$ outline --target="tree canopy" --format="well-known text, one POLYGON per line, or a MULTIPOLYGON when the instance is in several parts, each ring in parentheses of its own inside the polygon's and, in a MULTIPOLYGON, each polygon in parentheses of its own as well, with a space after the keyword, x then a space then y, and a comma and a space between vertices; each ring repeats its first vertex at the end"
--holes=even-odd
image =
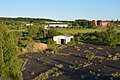
POLYGON ((18 56, 20 52, 19 48, 17 46, 17 41, 18 41, 15 33, 13 32, 9 32, 7 28, 8 27, 3 26, 5 27, 0 27, 0 76, 4 78, 8 78, 18 80, 22 80, 22 74, 20 69, 21 65, 21 61, 19 60, 18 56))

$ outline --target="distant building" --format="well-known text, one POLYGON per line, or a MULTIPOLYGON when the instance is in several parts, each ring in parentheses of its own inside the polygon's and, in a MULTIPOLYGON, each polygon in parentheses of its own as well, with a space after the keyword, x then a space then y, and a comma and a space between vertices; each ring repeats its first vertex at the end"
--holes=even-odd
POLYGON ((117 25, 120 27, 120 24, 117 25))
POLYGON ((47 23, 44 28, 44 29, 48 29, 48 27, 63 27, 61 28, 65 27, 68 27, 68 24, 61 22, 47 22, 47 23))
POLYGON ((119 26, 120 28, 120 20, 117 24, 117 26, 119 26))
POLYGON ((33 24, 26 24, 26 26, 33 26, 33 24))
POLYGON ((56 43, 57 44, 66 44, 71 41, 72 38, 74 38, 74 36, 62 35, 58 36, 54 36, 53 39, 56 43))
POLYGON ((107 26, 112 22, 109 21, 97 21, 97 26, 107 26))

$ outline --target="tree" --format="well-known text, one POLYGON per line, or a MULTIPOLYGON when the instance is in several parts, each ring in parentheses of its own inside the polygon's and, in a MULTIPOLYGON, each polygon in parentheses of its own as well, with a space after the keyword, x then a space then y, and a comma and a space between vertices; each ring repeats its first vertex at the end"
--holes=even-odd
POLYGON ((89 21, 84 19, 78 19, 80 20, 75 20, 75 24, 78 24, 84 28, 85 28, 89 26, 89 21))
POLYGON ((59 33, 58 34, 57 30, 53 29, 49 29, 48 32, 47 36, 48 38, 52 38, 53 36, 57 36, 59 33))
POLYGON ((5 27, 0 27, 0 76, 4 78, 8 78, 16 80, 22 80, 22 73, 20 69, 21 67, 21 62, 18 58, 18 56, 20 52, 19 48, 17 46, 17 38, 15 34, 13 33, 15 32, 9 32, 7 28, 5 27))
POLYGON ((44 25, 42 24, 37 24, 33 26, 30 26, 28 30, 28 35, 33 37, 36 36, 40 36, 41 34, 44 35, 43 31, 44 27, 44 25))
POLYGON ((108 26, 108 27, 107 31, 102 33, 102 36, 103 42, 109 46, 116 46, 116 43, 118 39, 117 33, 114 29, 114 26, 108 26))
POLYGON ((47 44, 49 45, 53 45, 57 43, 51 39, 48 39, 47 44))
POLYGON ((96 28, 96 21, 94 20, 89 22, 89 26, 92 28, 96 28))
POLYGON ((28 30, 28 35, 31 36, 36 36, 39 31, 39 27, 35 26, 30 26, 28 30))

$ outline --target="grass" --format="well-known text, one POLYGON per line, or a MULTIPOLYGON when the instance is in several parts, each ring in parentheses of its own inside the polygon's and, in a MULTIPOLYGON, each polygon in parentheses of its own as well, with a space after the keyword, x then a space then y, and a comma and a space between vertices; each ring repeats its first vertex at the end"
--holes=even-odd
POLYGON ((8 30, 11 32, 17 31, 18 32, 26 32, 28 30, 26 29, 23 29, 19 30, 8 30))
POLYGON ((71 34, 84 33, 89 33, 96 32, 94 31, 100 32, 104 30, 103 28, 95 28, 97 29, 87 28, 76 29, 72 29, 62 28, 54 28, 59 32, 65 34, 71 34))
MULTIPOLYGON (((105 31, 107 28, 105 27, 99 27, 94 29, 92 28, 82 28, 78 29, 68 28, 53 28, 55 29, 59 32, 63 34, 74 34, 72 35, 79 33, 91 33, 96 31, 99 32, 105 31)), ((118 32, 120 32, 120 28, 119 29, 118 27, 114 29, 118 32)))

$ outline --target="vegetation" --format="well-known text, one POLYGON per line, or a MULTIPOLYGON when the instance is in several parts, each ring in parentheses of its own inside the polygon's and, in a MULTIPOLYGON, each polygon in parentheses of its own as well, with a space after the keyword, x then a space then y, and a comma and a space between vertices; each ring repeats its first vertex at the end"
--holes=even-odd
POLYGON ((81 33, 75 34, 75 38, 76 40, 74 41, 78 42, 82 41, 83 42, 92 43, 90 42, 94 43, 97 43, 106 45, 114 47, 112 46, 116 46, 117 43, 120 42, 119 33, 115 31, 115 30, 114 26, 108 26, 106 30, 101 32, 87 33, 81 33))
POLYGON ((7 28, 8 27, 2 26, 0 28, 0 76, 4 78, 22 80, 23 78, 22 79, 21 64, 21 60, 18 59, 18 55, 20 54, 20 51, 18 47, 17 46, 17 38, 15 33, 13 32, 9 32, 7 28))
MULTIPOLYGON (((95 21, 82 20, 68 21, 63 21, 63 22, 68 24, 69 26, 66 28, 57 28, 59 27, 53 28, 49 28, 48 30, 44 30, 44 27, 46 23, 46 21, 53 21, 55 20, 45 19, 41 19, 21 18, 0 18, 0 77, 7 79, 16 80, 21 80, 23 79, 21 70, 22 71, 25 70, 25 66, 28 60, 30 57, 32 60, 32 57, 27 55, 26 56, 28 59, 23 60, 23 64, 21 64, 22 62, 18 57, 20 54, 20 48, 23 53, 30 52, 41 52, 46 49, 49 48, 48 51, 49 54, 55 54, 59 53, 60 49, 67 48, 68 46, 70 47, 74 47, 74 50, 77 50, 78 53, 82 53, 81 54, 77 54, 75 55, 68 51, 66 55, 62 50, 60 55, 65 56, 65 57, 67 61, 67 57, 71 56, 79 56, 76 58, 79 58, 83 52, 84 53, 85 53, 84 57, 88 59, 90 61, 94 59, 95 58, 102 60, 101 61, 105 59, 110 60, 120 60, 120 56, 119 53, 113 54, 115 55, 108 54, 108 56, 106 57, 101 56, 97 56, 94 54, 94 50, 96 49, 96 52, 105 50, 104 47, 96 47, 94 48, 90 47, 89 48, 82 51, 82 48, 81 48, 75 44, 87 43, 98 44, 110 46, 114 47, 118 45, 116 44, 120 44, 120 29, 119 27, 115 25, 117 22, 114 21, 114 24, 112 24, 107 27, 100 27, 95 25, 95 21), (52 40, 53 36, 61 35, 63 34, 67 34, 74 35, 74 38, 66 45, 56 45, 56 42, 52 40), (47 46, 48 44, 48 48, 47 46)), ((62 72, 58 70, 64 66, 61 64, 59 64, 44 73, 42 73, 33 80, 46 80, 47 78, 61 75, 63 73, 62 72)), ((90 65, 92 65, 92 63, 83 63, 85 64, 80 66, 84 67, 84 68, 90 65)), ((78 67, 74 67, 73 65, 74 70, 81 69, 78 67)), ((29 73, 33 76, 35 75, 35 72, 33 72, 29 73)), ((40 61, 41 57, 40 57, 36 59, 39 61, 40 61)), ((76 65, 79 61, 75 60, 76 65)), ((113 75, 119 75, 117 74, 110 74, 113 75)), ((47 49, 45 53, 47 54, 47 49)))
POLYGON ((44 35, 43 31, 44 27, 44 24, 40 24, 38 25, 37 23, 36 25, 30 26, 29 25, 28 31, 28 35, 33 37, 38 36, 42 35, 40 34, 44 35))
POLYGON ((120 54, 118 53, 114 54, 116 55, 108 54, 108 56, 107 60, 120 60, 120 54))
POLYGON ((93 60, 94 57, 95 59, 95 54, 92 52, 91 52, 87 54, 86 57, 88 60, 93 60))
POLYGON ((57 64, 57 66, 56 64, 54 68, 53 66, 53 68, 49 70, 44 73, 42 73, 33 80, 45 80, 50 77, 52 77, 50 76, 52 73, 52 76, 57 76, 56 77, 63 74, 61 73, 63 72, 59 71, 59 68, 62 68, 64 66, 61 64, 57 64))
POLYGON ((58 31, 53 28, 52 28, 48 30, 47 38, 53 38, 53 36, 56 36, 60 34, 58 31))
POLYGON ((48 39, 47 44, 52 46, 56 44, 56 42, 51 39, 48 39))
POLYGON ((107 44, 109 46, 116 46, 116 42, 118 41, 118 37, 119 37, 117 32, 115 31, 113 26, 108 26, 108 27, 107 31, 102 33, 102 35, 103 43, 107 44))
MULTIPOLYGON (((101 32, 105 30, 105 28, 103 27, 101 28, 99 27, 94 29, 92 28, 78 28, 80 29, 74 28, 56 28, 54 29, 63 34, 71 34, 84 33, 92 33, 96 31, 99 32, 101 32)), ((119 31, 119 30, 118 29, 118 31, 119 31)))
POLYGON ((77 41, 75 41, 74 37, 68 44, 68 46, 72 46, 75 45, 77 41))

